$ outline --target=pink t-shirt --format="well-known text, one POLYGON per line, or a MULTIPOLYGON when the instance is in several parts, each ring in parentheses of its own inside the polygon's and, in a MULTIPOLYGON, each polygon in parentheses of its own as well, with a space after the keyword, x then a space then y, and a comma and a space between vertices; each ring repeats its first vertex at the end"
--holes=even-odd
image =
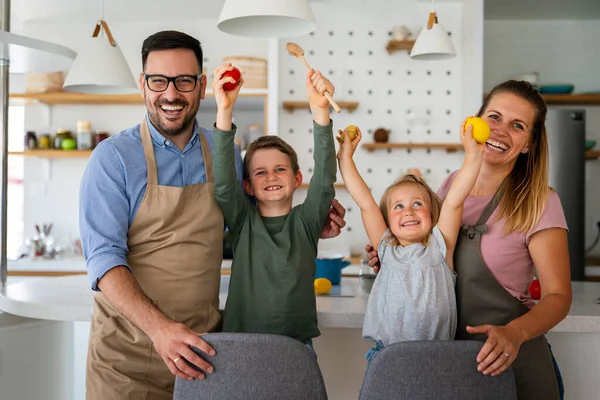
MULTIPOLYGON (((559 197, 555 191, 550 191, 545 209, 537 226, 526 234, 522 233, 512 233, 507 235, 503 233, 504 221, 494 221, 499 209, 497 207, 487 222, 487 233, 482 235, 481 246, 482 257, 497 280, 504 288, 526 306, 530 308, 535 304, 529 293, 528 288, 533 278, 534 268, 534 263, 528 250, 528 246, 531 235, 542 230, 550 228, 559 228, 568 229, 563 209, 559 197)), ((485 207, 492 199, 494 195, 477 197, 468 196, 464 204, 462 223, 471 225, 475 224, 481 215, 485 207)), ((438 191, 440 198, 445 199, 451 182, 459 171, 455 171, 443 182, 438 191)))

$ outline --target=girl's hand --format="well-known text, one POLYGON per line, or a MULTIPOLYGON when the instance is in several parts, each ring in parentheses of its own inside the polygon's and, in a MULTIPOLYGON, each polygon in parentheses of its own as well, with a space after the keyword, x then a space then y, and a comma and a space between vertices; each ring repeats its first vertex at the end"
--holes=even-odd
POLYGON ((465 129, 466 118, 461 125, 460 130, 461 141, 466 152, 466 156, 478 156, 484 153, 484 144, 478 143, 473 137, 472 132, 473 128, 470 123, 465 129))
POLYGON ((519 332, 515 329, 508 326, 483 325, 474 327, 468 326, 466 328, 467 332, 471 334, 487 334, 487 339, 476 358, 478 365, 477 369, 485 375, 496 376, 505 371, 510 367, 517 357, 521 345, 523 341, 519 332))
POLYGON ((233 70, 233 67, 231 63, 226 63, 214 69, 213 74, 213 80, 212 87, 218 109, 227 110, 232 107, 237 99, 240 90, 244 83, 243 76, 240 76, 240 81, 236 88, 230 91, 225 91, 222 86, 226 83, 235 83, 235 80, 231 77, 225 77, 221 79, 221 76, 227 71, 233 70))
POLYGON ((357 132, 355 138, 351 141, 349 134, 346 130, 338 130, 339 136, 335 137, 339 144, 339 149, 337 155, 338 160, 346 157, 351 159, 359 143, 362 138, 361 128, 357 127, 357 132), (343 136, 343 142, 341 141, 343 136))
POLYGON ((306 83, 308 100, 311 107, 326 108, 328 111, 329 103, 327 99, 324 95, 325 91, 327 91, 333 96, 335 88, 331 81, 324 77, 320 71, 311 69, 307 73, 307 79, 306 83))

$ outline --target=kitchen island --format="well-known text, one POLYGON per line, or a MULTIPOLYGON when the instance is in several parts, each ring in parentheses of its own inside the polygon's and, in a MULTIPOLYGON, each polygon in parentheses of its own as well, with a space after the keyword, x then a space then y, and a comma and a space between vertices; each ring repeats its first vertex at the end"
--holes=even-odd
MULTIPOLYGON (((341 296, 317 296, 318 320, 322 335, 313 341, 331 400, 357 399, 366 365, 364 355, 370 346, 362 337, 362 323, 369 293, 361 288, 359 278, 344 277, 338 290, 341 296)), ((11 284, 0 293, 0 309, 6 313, 53 325, 59 322, 73 328, 72 336, 76 347, 69 359, 63 359, 66 371, 74 371, 76 383, 72 399, 83 399, 83 384, 87 338, 92 311, 92 294, 87 276, 76 275, 62 277, 39 279, 11 284)), ((569 315, 547 335, 561 368, 566 388, 566 399, 580 400, 595 399, 600 390, 600 336, 600 305, 595 302, 600 295, 600 282, 573 282, 573 303, 569 315)), ((220 305, 224 306, 227 294, 228 276, 223 274, 220 295, 220 305)), ((29 351, 27 343, 22 343, 23 357, 39 357, 35 354, 24 354, 29 351)), ((47 343, 49 349, 53 343, 47 343)))

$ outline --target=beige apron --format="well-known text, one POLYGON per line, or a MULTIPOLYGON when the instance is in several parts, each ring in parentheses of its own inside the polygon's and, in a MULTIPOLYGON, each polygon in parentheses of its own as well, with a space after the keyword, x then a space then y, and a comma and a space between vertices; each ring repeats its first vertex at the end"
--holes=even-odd
MULTIPOLYGON (((167 316, 200 333, 216 330, 221 321, 219 306, 220 267, 222 259, 222 248, 224 223, 222 214, 214 198, 214 182, 212 172, 212 160, 206 139, 200 130, 200 140, 206 173, 206 183, 189 185, 184 187, 159 186, 153 145, 145 118, 139 128, 148 171, 148 182, 144 197, 128 233, 128 262, 142 289, 167 316)), ((96 292, 94 299, 94 306, 87 361, 86 398, 90 400, 135 399, 172 399, 174 377, 156 350, 148 336, 121 315, 111 304, 102 293, 96 292)))

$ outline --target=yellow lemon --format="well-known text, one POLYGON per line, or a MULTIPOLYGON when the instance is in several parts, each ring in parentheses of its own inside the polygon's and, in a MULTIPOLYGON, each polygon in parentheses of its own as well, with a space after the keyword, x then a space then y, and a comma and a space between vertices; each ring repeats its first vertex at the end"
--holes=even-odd
POLYGON ((472 131, 473 137, 477 142, 481 143, 485 143, 489 139, 490 135, 490 128, 488 124, 484 119, 477 117, 470 117, 466 119, 465 126, 465 130, 470 123, 472 126, 472 131))
POLYGON ((331 281, 325 278, 316 278, 314 282, 314 289, 316 294, 321 294, 319 295, 327 294, 332 289, 332 285, 331 281))
MULTIPOLYGON (((345 129, 348 133, 349 137, 351 141, 356 137, 357 133, 357 127, 354 125, 348 125, 345 129)), ((340 138, 340 139, 343 144, 344 139, 344 135, 341 135, 340 138)))

